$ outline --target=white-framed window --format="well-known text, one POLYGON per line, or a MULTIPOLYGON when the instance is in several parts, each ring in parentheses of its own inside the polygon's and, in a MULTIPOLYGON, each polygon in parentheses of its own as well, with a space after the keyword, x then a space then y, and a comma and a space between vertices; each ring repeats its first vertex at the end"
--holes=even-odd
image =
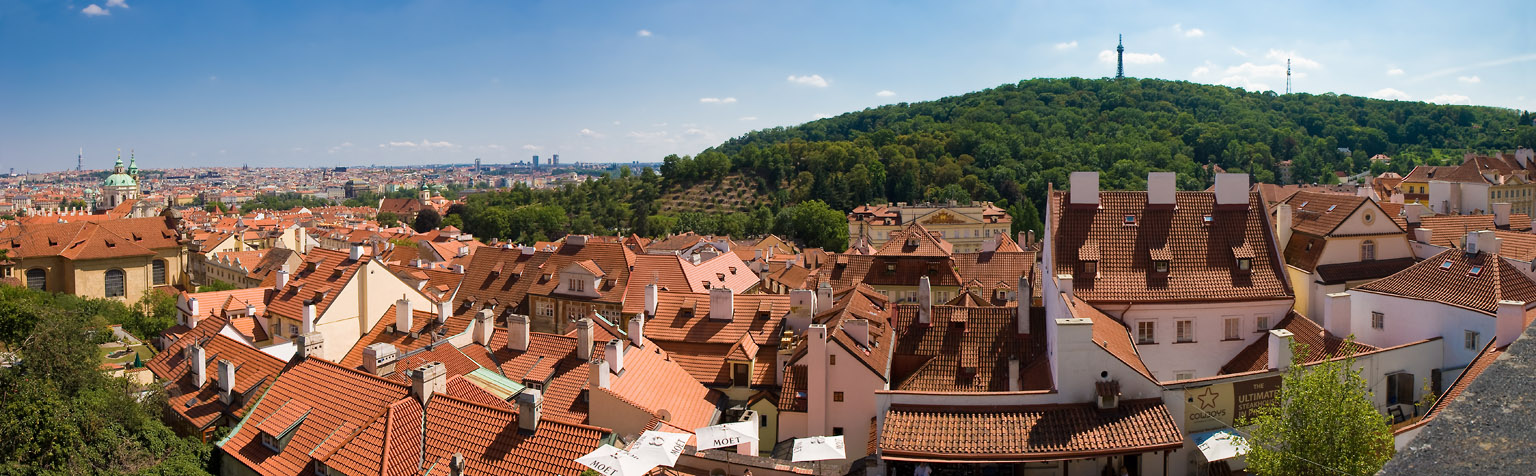
POLYGON ((299 336, 299 326, 291 324, 288 327, 290 336, 299 336))
POLYGON ((1478 350, 1479 333, 1471 330, 1466 330, 1464 334, 1464 345, 1466 350, 1478 350))
POLYGON ((1371 314, 1371 328, 1379 330, 1384 329, 1384 314, 1381 312, 1374 312, 1374 310, 1371 314))
POLYGON ((1375 259, 1375 244, 1373 240, 1366 240, 1362 242, 1361 249, 1361 261, 1370 261, 1375 259))
POLYGON ((1155 321, 1141 321, 1136 323, 1137 325, 1137 344, 1156 344, 1155 321))
POLYGON ((1259 315, 1255 317, 1256 323, 1256 332, 1265 332, 1270 330, 1269 316, 1265 315, 1259 315))
POLYGON ((1165 273, 1169 272, 1169 261, 1165 260, 1154 260, 1154 270, 1159 273, 1165 273))
POLYGON ((1224 319, 1224 338, 1227 340, 1240 340, 1240 319, 1235 317, 1224 319))
POLYGON ((1188 380, 1194 378, 1194 371, 1190 370, 1186 370, 1184 371, 1176 371, 1174 380, 1188 380))
POLYGON ((568 288, 572 291, 580 292, 584 290, 584 280, 577 278, 569 278, 568 288))
POLYGON ((1195 342, 1193 331, 1193 320, 1176 320, 1176 342, 1181 343, 1195 342))

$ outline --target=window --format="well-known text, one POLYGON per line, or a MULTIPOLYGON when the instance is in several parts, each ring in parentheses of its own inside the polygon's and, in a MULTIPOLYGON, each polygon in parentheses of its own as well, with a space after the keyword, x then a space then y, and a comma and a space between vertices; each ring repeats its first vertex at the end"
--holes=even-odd
POLYGON ((578 278, 573 278, 569 280, 568 287, 569 290, 579 292, 584 290, 584 281, 578 278))
POLYGON ((1387 375, 1387 405, 1404 404, 1410 404, 1414 403, 1414 378, 1413 374, 1402 372, 1387 375))
POLYGON ((1136 226, 1137 222, 1135 215, 1125 215, 1124 222, 1124 226, 1136 226))
POLYGON ((1445 260, 1439 267, 1440 270, 1444 271, 1449 270, 1452 266, 1452 262, 1448 260, 1445 260))
POLYGON ((840 391, 836 391, 838 392, 833 392, 833 402, 844 402, 844 393, 840 391))
POLYGON ((1097 261, 1088 260, 1090 261, 1084 261, 1083 263, 1086 276, 1092 277, 1096 276, 1097 272, 1097 261))
POLYGON ((1194 371, 1176 371, 1175 374, 1175 380, 1188 380, 1194 378, 1194 371))
POLYGON ((1466 330, 1464 336, 1464 345, 1466 350, 1478 350, 1478 345, 1479 333, 1474 331, 1466 330))
POLYGON ((152 279, 154 285, 162 285, 166 284, 166 261, 162 259, 157 259, 152 261, 152 279))
POLYGON ((833 430, 833 436, 842 436, 844 435, 844 431, 843 427, 834 427, 833 430))
POLYGON ((47 270, 40 268, 34 268, 26 271, 26 281, 29 289, 38 290, 46 290, 46 286, 47 270))
POLYGON ((1379 330, 1384 329, 1384 314, 1380 312, 1371 312, 1371 328, 1379 330))
POLYGON ((1194 342, 1193 329, 1193 320, 1180 320, 1176 322, 1176 342, 1183 343, 1187 343, 1194 342))
POLYGON ((1137 344, 1156 344, 1155 327, 1155 321, 1142 321, 1137 323, 1137 344))
POLYGON ((836 354, 830 354, 828 355, 829 365, 836 365, 836 354))
POLYGON ((769 419, 765 416, 760 416, 759 419, 760 423, 760 427, 764 428, 768 427, 769 419))
POLYGON ((1361 245, 1361 261, 1370 261, 1375 259, 1375 244, 1373 240, 1364 240, 1361 245))
POLYGON ((1169 270, 1169 261, 1165 260, 1154 260, 1154 268, 1156 272, 1161 273, 1167 273, 1169 270))
POLYGON ((745 363, 732 363, 733 373, 733 377, 735 386, 746 386, 750 384, 750 374, 749 365, 745 363))
POLYGON ((1250 271, 1252 264, 1252 258, 1239 258, 1237 261, 1238 269, 1242 271, 1250 271))
POLYGON ((1224 321, 1224 331, 1226 340, 1240 340, 1240 319, 1235 317, 1233 318, 1226 318, 1224 321))
POLYGON ((1482 266, 1472 266, 1468 273, 1469 276, 1479 276, 1483 268, 1482 266))
POLYGON ((1368 211, 1362 215, 1363 222, 1368 225, 1373 223, 1374 219, 1374 214, 1368 211))
POLYGON ((261 433, 261 444, 274 452, 280 452, 281 450, 280 442, 270 434, 265 433, 261 433))
POLYGON ((1256 332, 1265 332, 1270 329, 1269 316, 1265 315, 1256 316, 1256 332))
POLYGON ((105 277, 105 297, 120 297, 125 295, 125 272, 120 269, 111 269, 106 272, 105 277))

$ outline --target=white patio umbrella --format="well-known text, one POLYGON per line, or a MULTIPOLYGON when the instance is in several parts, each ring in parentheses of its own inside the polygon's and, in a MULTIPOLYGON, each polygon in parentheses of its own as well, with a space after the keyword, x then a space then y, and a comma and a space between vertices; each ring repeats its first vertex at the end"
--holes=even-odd
POLYGON ((758 424, 750 421, 709 426, 697 429, 695 433, 697 440, 696 448, 700 451, 716 448, 734 446, 744 443, 759 441, 758 432, 758 424))
POLYGON ((683 451, 688 440, 693 435, 656 431, 645 431, 640 436, 630 447, 629 452, 638 458, 643 462, 652 466, 673 466, 683 451))
POLYGON ((828 460, 833 459, 846 459, 846 453, 843 436, 817 436, 806 438, 798 438, 793 441, 792 462, 828 460))
POLYGON ((592 452, 580 458, 574 460, 606 476, 642 476, 656 466, 647 463, 635 455, 624 450, 608 445, 602 445, 592 452))

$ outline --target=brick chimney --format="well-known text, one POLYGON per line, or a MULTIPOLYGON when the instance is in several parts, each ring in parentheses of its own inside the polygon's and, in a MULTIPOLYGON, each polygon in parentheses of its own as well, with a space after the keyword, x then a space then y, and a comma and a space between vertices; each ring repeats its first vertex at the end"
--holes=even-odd
POLYGON ((815 314, 819 314, 833 307, 835 303, 834 293, 829 282, 823 282, 818 286, 815 304, 815 314))
POLYGON ((1292 235, 1293 212, 1289 203, 1281 203, 1276 206, 1276 214, 1274 223, 1277 245, 1281 251, 1285 249, 1292 235))
MULTIPOLYGON (((526 315, 516 314, 509 314, 507 317, 507 333, 506 348, 517 351, 527 351, 530 344, 530 317, 526 315)), ((576 324, 581 325, 582 320, 578 320, 576 324)), ((591 321, 586 321, 589 326, 591 321)))
POLYGON ((1294 341, 1294 334, 1288 330, 1282 329, 1273 329, 1268 332, 1268 368, 1274 370, 1286 370, 1290 365, 1293 359, 1293 351, 1291 346, 1294 341))
POLYGON ((919 281, 917 293, 917 298, 919 306, 918 323, 925 325, 931 324, 932 293, 929 278, 926 276, 922 276, 919 281))
POLYGON ((817 297, 814 291, 806 289, 796 289, 790 291, 790 310, 784 320, 786 326, 798 333, 803 333, 812 321, 812 315, 817 305, 817 297))
POLYGON ((827 389, 828 362, 827 351, 827 329, 824 324, 811 324, 806 333, 808 345, 806 357, 807 373, 808 432, 813 435, 825 434, 828 414, 827 402, 831 397, 827 389))
POLYGON ((709 290, 710 307, 709 316, 710 320, 731 321, 733 317, 734 307, 734 293, 732 289, 725 287, 716 287, 709 290))
POLYGON ((362 245, 358 243, 352 243, 350 247, 349 260, 354 261, 359 261, 363 254, 362 245))
POLYGON ((187 304, 185 320, 186 324, 189 328, 195 328, 200 320, 200 308, 198 298, 192 297, 187 299, 187 304))
POLYGON ((1021 364, 1019 358, 1015 355, 1010 355, 1007 363, 1008 375, 1008 380, 1007 387, 1009 392, 1017 392, 1022 390, 1021 371, 1021 364))
POLYGON ((1497 304, 1495 344, 1500 347, 1506 346, 1518 339, 1525 330, 1526 324, 1524 317, 1526 303, 1522 301, 1500 300, 1497 304))
POLYGON ((624 368, 624 356, 625 346, 624 341, 617 339, 613 339, 605 344, 605 359, 609 365, 609 370, 616 375, 620 375, 624 368))
POLYGON ((317 312, 315 303, 312 301, 304 301, 302 309, 302 318, 300 324, 300 328, 301 334, 306 334, 314 332, 313 326, 317 312))
POLYGON ((451 310, 451 300, 447 299, 447 296, 443 296, 443 300, 436 303, 437 309, 437 324, 445 324, 447 319, 452 315, 451 310))
POLYGON ((516 398, 518 409, 518 425, 520 431, 532 432, 536 431, 537 426, 541 418, 542 408, 542 393, 536 389, 525 389, 518 394, 516 398))
POLYGON ((575 320, 575 325, 577 332, 577 357, 583 361, 593 361, 594 340, 593 321, 588 318, 583 318, 575 320))
POLYGON ((412 386, 411 395, 417 398, 424 407, 433 393, 446 390, 446 370, 442 362, 430 362, 409 372, 412 386))
POLYGON ((606 362, 602 359, 598 359, 588 363, 589 371, 589 377, 588 388, 610 388, 610 377, 611 373, 606 362))
POLYGON ((395 302, 396 315, 395 317, 396 323, 396 332, 401 334, 410 333, 413 329, 413 314, 411 301, 403 297, 395 302))
POLYGON ((362 364, 365 371, 371 374, 381 376, 395 372, 395 364, 398 358, 398 350, 393 344, 381 342, 369 345, 363 350, 362 364))
POLYGON ((644 291, 644 315, 648 317, 655 316, 658 300, 658 286, 653 283, 651 284, 647 284, 644 291))
POLYGON ((461 453, 454 453, 449 462, 449 470, 450 476, 465 476, 466 465, 466 461, 464 457, 461 453))
POLYGON ((324 335, 315 331, 309 333, 301 334, 296 340, 297 355, 302 359, 313 358, 324 358, 324 335))
POLYGON ((1497 228, 1508 228, 1510 224, 1510 216, 1512 207, 1512 203, 1502 202, 1496 202, 1491 205, 1494 217, 1494 226, 1497 228))
POLYGON ((284 263, 276 273, 274 289, 280 291, 286 287, 289 281, 289 275, 288 266, 284 263))
POLYGON ((221 401, 227 405, 233 403, 233 392, 236 387, 236 365, 230 361, 221 359, 218 363, 218 383, 221 401))
POLYGON ((1070 173, 1069 203, 1073 205, 1098 205, 1099 201, 1099 176, 1098 172, 1079 171, 1070 173))

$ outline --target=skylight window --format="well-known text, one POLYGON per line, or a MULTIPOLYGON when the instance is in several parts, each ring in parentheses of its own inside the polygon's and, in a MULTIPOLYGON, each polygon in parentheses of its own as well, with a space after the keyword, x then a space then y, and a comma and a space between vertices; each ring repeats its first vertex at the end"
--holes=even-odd
POLYGON ((1136 226, 1136 215, 1125 215, 1124 222, 1124 226, 1136 226))
POLYGON ((1482 266, 1474 266, 1469 270, 1468 275, 1473 276, 1479 276, 1483 268, 1482 266))
POLYGON ((1297 208, 1302 208, 1306 207, 1309 202, 1310 201, 1305 201, 1297 208))
POLYGON ((1210 226, 1213 222, 1213 217, 1210 215, 1204 215, 1202 218, 1202 223, 1206 226, 1210 226))
POLYGON ((1441 271, 1442 270, 1449 270, 1452 266, 1452 262, 1448 260, 1443 262, 1440 266, 1441 271))
POLYGON ((1329 212, 1330 212, 1334 211, 1337 207, 1337 205, 1332 205, 1326 210, 1329 212))

